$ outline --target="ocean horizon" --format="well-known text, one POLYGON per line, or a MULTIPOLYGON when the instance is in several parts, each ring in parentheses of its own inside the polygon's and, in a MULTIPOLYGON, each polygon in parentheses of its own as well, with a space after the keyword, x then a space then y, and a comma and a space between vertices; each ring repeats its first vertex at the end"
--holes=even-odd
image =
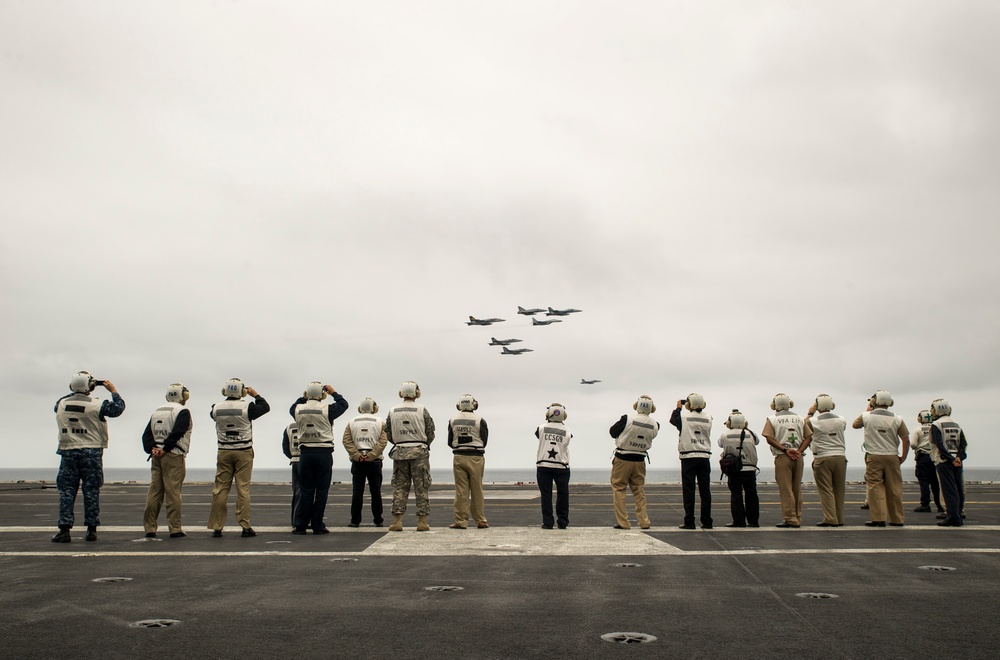
MULTIPOLYGON (((0 468, 0 483, 55 483, 58 467, 54 465, 42 468, 0 468)), ((522 468, 485 469, 484 484, 520 484, 535 483, 535 467, 522 468)), ((126 468, 105 468, 105 483, 149 483, 149 466, 126 468)), ((592 484, 610 483, 610 466, 606 468, 571 468, 571 482, 592 484)), ((252 483, 291 483, 290 468, 261 468, 253 470, 252 483)), ((680 468, 647 468, 646 482, 651 484, 662 483, 673 484, 680 483, 680 468)), ((966 482, 983 482, 988 483, 1000 481, 1000 468, 966 468, 964 477, 966 482)), ((185 483, 214 483, 215 468, 188 468, 185 483)), ((454 480, 452 469, 431 469, 432 483, 441 484, 453 484, 454 480)), ((351 483, 350 470, 346 468, 333 468, 333 483, 351 483)), ((863 482, 864 468, 847 467, 847 482, 863 482)), ((774 468, 762 468, 758 476, 759 482, 774 482, 774 468)), ((912 466, 904 466, 903 475, 904 482, 916 482, 912 466)), ((807 483, 813 482, 811 470, 807 464, 802 480, 807 483)), ((387 485, 392 473, 391 463, 384 466, 385 481, 387 485)), ((713 481, 723 483, 717 466, 713 466, 713 481)))

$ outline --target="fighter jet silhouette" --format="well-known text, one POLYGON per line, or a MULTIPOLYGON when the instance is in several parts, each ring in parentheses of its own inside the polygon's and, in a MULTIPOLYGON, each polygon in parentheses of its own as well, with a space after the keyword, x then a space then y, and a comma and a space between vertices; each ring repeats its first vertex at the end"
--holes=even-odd
POLYGON ((537 326, 548 325, 553 323, 562 322, 560 319, 556 319, 540 320, 532 317, 532 325, 537 326))
POLYGON ((521 342, 522 340, 515 338, 507 339, 503 339, 499 340, 494 337, 491 337, 491 342, 487 345, 494 346, 506 346, 512 343, 521 342))
POLYGON ((573 313, 583 312, 581 311, 583 310, 571 308, 562 310, 553 309, 552 307, 548 307, 548 311, 546 312, 546 316, 567 316, 573 313))
POLYGON ((589 385, 595 384, 603 381, 600 380, 596 380, 598 379, 593 380, 581 379, 581 380, 580 384, 589 385))
POLYGON ((492 325, 493 323, 502 322, 506 320, 499 318, 478 319, 472 316, 469 316, 469 321, 465 323, 470 326, 476 325, 477 326, 485 326, 492 325))
POLYGON ((502 349, 502 355, 520 355, 527 352, 533 352, 533 350, 528 348, 512 349, 505 346, 502 349))
POLYGON ((526 309, 518 305, 518 314, 531 316, 538 313, 546 311, 544 308, 534 308, 526 309))

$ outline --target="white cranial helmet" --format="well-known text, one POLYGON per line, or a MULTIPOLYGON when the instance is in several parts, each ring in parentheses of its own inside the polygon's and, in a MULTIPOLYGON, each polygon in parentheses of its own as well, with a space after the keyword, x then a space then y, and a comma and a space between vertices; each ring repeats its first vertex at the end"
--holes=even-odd
POLYGON ((876 392, 871 396, 869 401, 873 407, 882 406, 891 407, 894 403, 890 392, 883 390, 876 390, 876 392))
POLYGON ((640 395, 633 405, 633 409, 638 413, 648 415, 653 413, 656 409, 654 402, 648 395, 640 395))
POLYGON ((77 393, 87 394, 93 391, 96 386, 96 382, 89 372, 85 371, 80 371, 72 377, 69 386, 70 390, 77 393))
POLYGON ((358 412, 362 414, 374 414, 378 412, 378 405, 376 401, 370 397, 365 397, 360 403, 358 407, 358 412))
POLYGON ((247 389, 243 381, 238 378, 232 378, 227 380, 222 389, 222 394, 228 398, 232 398, 241 399, 247 395, 247 389))
POLYGON ((705 399, 701 394, 695 393, 688 394, 688 396, 684 405, 689 411, 696 410, 700 410, 706 408, 706 403, 705 399))
POLYGON ((563 422, 568 416, 565 407, 559 403, 552 403, 547 407, 545 414, 546 420, 552 422, 563 422))
POLYGON ((189 390, 182 383, 174 383, 168 386, 165 396, 166 401, 176 403, 183 405, 189 400, 190 394, 189 390))
POLYGON ((917 418, 918 423, 923 424, 930 424, 933 420, 933 416, 929 410, 923 410, 918 413, 917 418))
POLYGON ((794 407, 794 403, 786 393, 779 393, 774 396, 770 405, 771 409, 778 412, 788 410, 794 407))
POLYGON ((952 412, 952 408, 946 399, 936 399, 931 403, 930 408, 931 414, 935 419, 946 416, 950 416, 952 412))
POLYGON ((313 400, 321 400, 325 399, 327 395, 324 384, 319 381, 312 381, 307 386, 303 394, 306 399, 313 400))
POLYGON ((465 394, 457 401, 456 408, 460 411, 472 412, 478 409, 478 401, 470 394, 465 394))
POLYGON ((737 409, 733 409, 724 425, 728 428, 737 430, 747 428, 747 423, 744 415, 737 409))
POLYGON ((400 386, 399 394, 400 398, 405 398, 416 399, 420 397, 421 394, 419 386, 415 381, 406 381, 400 386))
POLYGON ((828 412, 835 409, 835 404, 831 396, 827 394, 819 394, 815 400, 816 408, 818 412, 828 412))

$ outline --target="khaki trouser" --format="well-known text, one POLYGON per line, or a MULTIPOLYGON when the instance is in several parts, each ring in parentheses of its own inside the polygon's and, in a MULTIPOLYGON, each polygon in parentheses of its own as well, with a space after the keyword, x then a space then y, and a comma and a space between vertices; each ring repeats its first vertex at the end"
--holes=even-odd
POLYGON ((453 466, 455 485, 454 516, 455 522, 462 526, 468 525, 471 498, 471 516, 478 523, 487 523, 484 513, 483 481, 485 462, 484 456, 454 454, 453 466))
POLYGON ((815 483, 819 496, 825 523, 844 525, 844 509, 845 487, 847 460, 845 456, 826 456, 824 457, 815 457, 812 464, 815 483))
POLYGON ((628 513, 626 507, 626 486, 631 489, 635 506, 636 516, 640 528, 647 528, 651 525, 647 513, 644 485, 646 472, 646 465, 644 461, 628 461, 615 457, 613 461, 611 473, 611 483, 613 494, 614 511, 617 523, 622 528, 629 529, 630 525, 628 513))
POLYGON ((870 511, 870 519, 874 522, 887 522, 901 524, 904 520, 902 501, 902 479, 899 459, 898 455, 881 455, 867 454, 866 459, 866 468, 865 479, 867 486, 867 494, 870 511))
POLYGON ((236 515, 237 521, 242 528, 250 527, 249 507, 250 503, 250 487, 254 454, 252 448, 244 450, 219 450, 217 457, 217 472, 212 494, 212 501, 208 524, 208 529, 223 530, 227 516, 227 501, 234 479, 237 487, 236 515))
POLYGON ((803 466, 803 459, 793 460, 785 454, 775 455, 775 479, 778 486, 783 518, 785 523, 797 525, 801 524, 802 501, 801 496, 801 485, 803 466))
POLYGON ((170 533, 182 532, 182 502, 181 489, 186 473, 186 460, 183 454, 168 453, 160 457, 152 457, 151 462, 151 480, 146 500, 143 519, 144 532, 156 532, 158 527, 157 520, 164 500, 166 498, 167 520, 170 533))

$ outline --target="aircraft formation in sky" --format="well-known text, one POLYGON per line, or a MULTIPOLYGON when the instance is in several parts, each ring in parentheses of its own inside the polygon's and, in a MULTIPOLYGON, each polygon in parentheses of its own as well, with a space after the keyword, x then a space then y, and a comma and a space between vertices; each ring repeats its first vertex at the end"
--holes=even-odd
MULTIPOLYGON (((552 307, 542 308, 526 308, 518 306, 517 314, 531 317, 533 327, 549 325, 562 322, 562 318, 552 318, 538 319, 535 315, 544 313, 544 317, 566 317, 584 311, 576 308, 558 309, 552 307)), ((491 336, 488 346, 501 347, 501 355, 522 355, 534 350, 529 348, 509 348, 510 344, 522 342, 522 339, 516 338, 499 339, 491 336)), ((469 316, 468 326, 491 326, 496 323, 506 322, 506 319, 496 317, 486 318, 477 318, 473 316, 469 316)), ((600 380, 581 379, 581 384, 590 385, 601 382, 600 380)))

